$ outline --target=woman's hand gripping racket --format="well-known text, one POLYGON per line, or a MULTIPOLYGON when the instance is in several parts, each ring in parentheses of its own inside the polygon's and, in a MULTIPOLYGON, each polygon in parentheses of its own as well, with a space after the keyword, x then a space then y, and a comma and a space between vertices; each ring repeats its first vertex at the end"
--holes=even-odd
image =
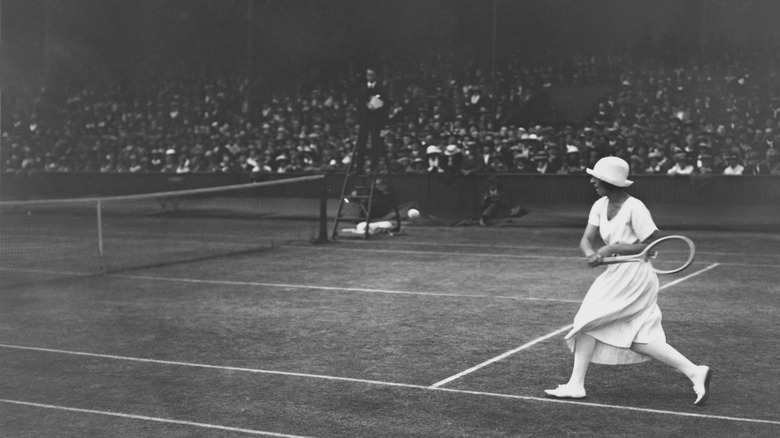
POLYGON ((656 240, 651 243, 641 252, 637 254, 621 256, 612 256, 603 258, 600 264, 609 264, 633 262, 651 261, 655 272, 662 275, 678 273, 691 265, 694 259, 695 253, 695 247, 693 241, 687 237, 679 235, 671 235, 656 240))

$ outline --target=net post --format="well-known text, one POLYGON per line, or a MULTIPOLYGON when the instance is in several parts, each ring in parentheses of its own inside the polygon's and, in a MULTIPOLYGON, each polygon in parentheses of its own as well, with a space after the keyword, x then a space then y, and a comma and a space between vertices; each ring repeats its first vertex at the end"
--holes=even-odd
POLYGON ((97 220, 98 242, 98 252, 100 257, 103 257, 104 253, 103 248, 103 235, 102 228, 103 230, 102 221, 102 205, 101 200, 98 199, 96 203, 97 215, 97 220))
POLYGON ((328 238, 327 221, 327 177, 323 173, 321 181, 320 189, 319 228, 319 234, 315 242, 316 243, 325 243, 329 242, 328 238))

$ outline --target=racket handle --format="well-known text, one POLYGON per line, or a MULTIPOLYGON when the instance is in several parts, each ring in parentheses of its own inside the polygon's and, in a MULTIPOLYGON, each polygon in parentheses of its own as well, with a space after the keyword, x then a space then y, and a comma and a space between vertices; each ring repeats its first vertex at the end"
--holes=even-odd
POLYGON ((634 254, 636 255, 616 256, 612 256, 603 258, 601 262, 602 265, 615 264, 620 263, 641 262, 645 261, 649 258, 645 255, 641 254, 634 254))

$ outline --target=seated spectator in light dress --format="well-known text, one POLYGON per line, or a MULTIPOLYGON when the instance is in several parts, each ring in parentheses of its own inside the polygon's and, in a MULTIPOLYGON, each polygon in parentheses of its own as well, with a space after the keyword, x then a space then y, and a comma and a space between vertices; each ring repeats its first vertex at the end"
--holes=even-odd
POLYGON ((729 153, 724 157, 727 164, 723 171, 724 175, 738 176, 743 174, 744 170, 744 166, 739 163, 737 155, 733 153, 729 153))
POLYGON ((684 152, 679 152, 679 151, 675 153, 674 158, 675 163, 667 172, 668 175, 673 176, 680 176, 691 175, 695 170, 693 165, 689 162, 687 154, 684 152))
POLYGON ((428 165, 427 172, 432 174, 441 173, 445 173, 445 164, 441 149, 438 146, 433 145, 426 147, 426 154, 428 165))
POLYGON ((663 163, 663 155, 658 151, 653 151, 648 154, 648 166, 644 170, 644 174, 663 174, 667 172, 663 163))

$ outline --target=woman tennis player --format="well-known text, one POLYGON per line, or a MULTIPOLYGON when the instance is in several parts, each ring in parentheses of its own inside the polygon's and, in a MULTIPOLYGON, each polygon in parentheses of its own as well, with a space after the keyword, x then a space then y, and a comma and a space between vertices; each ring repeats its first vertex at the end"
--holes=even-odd
MULTIPOLYGON (((568 383, 545 391, 549 397, 578 399, 586 397, 585 376, 590 363, 613 365, 638 363, 656 359, 680 371, 690 379, 696 394, 695 405, 703 405, 709 396, 709 384, 712 373, 709 367, 696 365, 667 343, 661 323, 661 313, 656 301, 660 284, 650 262, 609 264, 607 269, 596 279, 588 291, 575 318, 572 330, 566 335, 565 340, 574 354, 573 369, 568 383)), ((593 204, 580 245, 591 267, 599 266, 604 257, 616 253, 625 255, 640 253, 652 240, 658 230, 645 204, 623 191, 634 182, 627 179, 629 172, 628 163, 617 157, 606 157, 599 160, 593 168, 586 171, 592 176, 591 181, 601 198, 593 204), (598 233, 606 244, 597 249, 594 243, 598 233)))

